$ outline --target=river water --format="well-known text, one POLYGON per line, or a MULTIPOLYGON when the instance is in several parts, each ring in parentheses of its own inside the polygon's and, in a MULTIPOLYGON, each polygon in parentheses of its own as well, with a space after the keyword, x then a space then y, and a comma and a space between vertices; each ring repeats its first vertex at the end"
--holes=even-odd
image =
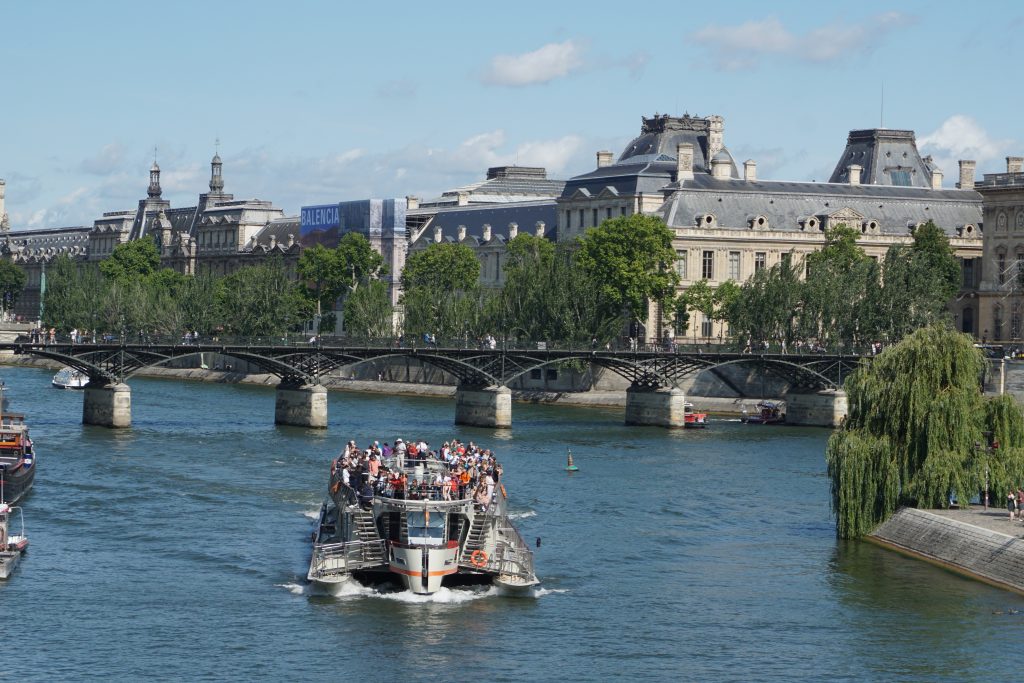
POLYGON ((120 431, 81 426, 81 394, 50 389, 50 373, 29 368, 5 368, 12 410, 28 414, 40 457, 35 489, 23 503, 32 547, 13 577, 0 585, 0 604, 8 635, 0 679, 358 680, 366 681, 697 680, 982 680, 1024 663, 1019 640, 1024 631, 1024 599, 870 545, 835 541, 822 454, 829 432, 810 428, 758 427, 722 420, 698 432, 623 427, 621 410, 513 405, 514 428, 506 432, 454 427, 451 401, 330 393, 328 431, 274 427, 272 388, 133 379, 133 429, 120 431), (391 441, 396 436, 422 436, 435 445, 452 436, 497 449, 518 527, 530 544, 541 538, 535 562, 543 584, 532 598, 510 598, 489 590, 445 590, 431 598, 361 589, 338 596, 318 594, 305 584, 309 534, 326 486, 328 464, 345 439, 391 441), (564 473, 566 449, 571 448, 581 472, 564 473))

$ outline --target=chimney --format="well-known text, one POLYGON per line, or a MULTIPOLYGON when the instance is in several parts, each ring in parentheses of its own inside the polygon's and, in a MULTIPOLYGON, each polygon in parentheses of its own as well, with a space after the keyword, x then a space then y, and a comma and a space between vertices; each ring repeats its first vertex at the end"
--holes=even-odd
POLYGON ((716 115, 708 117, 709 126, 708 131, 708 157, 713 159, 716 154, 724 148, 724 121, 723 117, 716 115))
POLYGON ((847 167, 849 182, 850 185, 861 185, 861 178, 862 166, 857 164, 853 164, 847 167))
POLYGON ((490 242, 492 235, 492 229, 490 224, 484 224, 482 227, 483 236, 482 238, 484 242, 490 242))
POLYGON ((291 249, 295 243, 295 239, 294 234, 290 233, 288 234, 287 247, 289 249, 291 249))
POLYGON ((959 160, 959 169, 960 179, 956 186, 957 188, 967 190, 974 189, 974 175, 976 163, 974 160, 959 160))
POLYGON ((435 226, 433 234, 433 238, 435 243, 441 243, 443 236, 443 230, 442 226, 435 226))
POLYGON ((466 206, 469 202, 469 193, 465 192, 458 192, 457 197, 457 206, 466 206))
POLYGON ((458 225, 457 230, 458 241, 461 242, 466 239, 467 230, 465 225, 458 225))
POLYGON ((731 164, 725 154, 722 155, 713 157, 711 161, 711 171, 712 177, 720 179, 729 179, 731 175, 731 164))
POLYGON ((269 244, 269 249, 271 250, 275 249, 277 244, 277 240, 276 235, 272 234, 270 235, 269 244))
POLYGON ((677 146, 677 159, 676 182, 693 179, 693 147, 692 143, 679 143, 677 146))
POLYGON ((602 150, 596 153, 597 163, 597 168, 602 168, 608 166, 612 164, 613 155, 611 151, 602 150))
POLYGON ((933 168, 931 172, 931 189, 938 190, 942 189, 943 172, 937 168, 933 168))
POLYGON ((518 225, 515 221, 508 224, 508 240, 514 239, 518 234, 518 225))
POLYGON ((749 159, 744 162, 744 180, 752 182, 752 181, 756 181, 756 163, 753 159, 749 159))
POLYGON ((414 210, 419 208, 419 198, 415 196, 411 195, 407 195, 405 199, 407 203, 407 210, 414 210))
POLYGON ((545 224, 542 220, 535 223, 535 236, 539 238, 544 237, 545 231, 545 224))
MULTIPOLYGON (((1024 157, 1006 157, 1007 169, 1008 174, 1024 172, 1024 157)), ((2 214, 2 206, 0 206, 0 214, 2 214)))

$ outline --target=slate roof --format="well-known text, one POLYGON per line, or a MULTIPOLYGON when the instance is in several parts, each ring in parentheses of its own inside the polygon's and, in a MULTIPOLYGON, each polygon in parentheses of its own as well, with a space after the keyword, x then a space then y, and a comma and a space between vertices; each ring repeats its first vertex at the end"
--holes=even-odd
POLYGON ((554 240, 557 214, 557 206, 554 198, 545 200, 493 205, 480 205, 410 210, 406 216, 413 217, 437 214, 421 238, 433 240, 434 228, 441 226, 443 238, 457 239, 459 225, 466 226, 468 237, 482 238, 484 224, 490 224, 492 228, 492 235, 507 235, 509 222, 517 222, 519 231, 533 233, 537 221, 545 222, 545 236, 554 240))
POLYGON ((551 197, 558 197, 562 192, 566 181, 547 178, 544 168, 507 166, 488 169, 487 177, 483 180, 446 191, 439 197, 421 201, 420 206, 424 208, 457 204, 459 193, 466 193, 470 203, 512 203, 551 197))
POLYGON ((848 136, 847 145, 830 178, 830 183, 845 183, 849 181, 848 167, 853 164, 862 166, 861 183, 872 185, 900 185, 924 188, 931 188, 931 171, 934 166, 919 155, 913 130, 866 129, 851 131, 848 136))
POLYGON ((660 212, 667 224, 673 227, 695 227, 697 216, 714 214, 718 228, 749 229, 749 221, 758 216, 766 216, 771 230, 801 230, 801 220, 812 215, 821 219, 844 208, 851 208, 868 220, 878 221, 880 234, 907 235, 909 225, 930 219, 950 236, 956 235, 958 228, 970 224, 980 227, 982 217, 981 194, 972 190, 936 190, 912 187, 823 183, 736 180, 715 178, 702 174, 666 188, 667 199, 660 212))

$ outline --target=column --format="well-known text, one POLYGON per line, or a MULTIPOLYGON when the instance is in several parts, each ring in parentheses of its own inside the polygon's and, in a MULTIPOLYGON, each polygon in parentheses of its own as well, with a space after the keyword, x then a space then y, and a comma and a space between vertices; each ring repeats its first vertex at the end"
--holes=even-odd
POLYGON ((511 391, 507 386, 473 387, 465 387, 459 386, 456 391, 456 403, 455 424, 484 427, 499 428, 511 427, 512 422, 511 405, 511 391))
POLYGON ((97 384, 90 382, 84 389, 82 424, 102 426, 113 428, 127 428, 131 426, 131 391, 129 386, 123 383, 97 384))
POLYGON ((658 388, 638 387, 634 385, 626 391, 626 410, 625 425, 641 425, 658 426, 668 428, 680 428, 684 426, 685 398, 684 392, 677 388, 658 388))
POLYGON ((327 389, 321 385, 301 385, 281 383, 277 386, 275 408, 275 424, 315 428, 326 428, 328 415, 327 410, 327 389))
POLYGON ((815 392, 792 392, 785 395, 786 409, 786 423, 796 425, 838 427, 846 417, 848 408, 847 396, 843 390, 822 390, 815 392))

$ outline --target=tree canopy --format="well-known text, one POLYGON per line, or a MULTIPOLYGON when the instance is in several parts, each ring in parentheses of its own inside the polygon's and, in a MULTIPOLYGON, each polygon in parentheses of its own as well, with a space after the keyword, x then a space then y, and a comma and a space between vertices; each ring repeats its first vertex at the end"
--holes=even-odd
POLYGON ((160 266, 160 254, 151 236, 146 236, 142 238, 122 243, 117 245, 109 257, 100 262, 100 271, 108 280, 122 283, 133 279, 146 277, 157 271, 160 266))
POLYGON ((648 300, 667 305, 674 296, 680 278, 673 266, 677 255, 673 247, 673 233, 660 218, 641 214, 633 214, 606 220, 598 227, 589 229, 579 241, 579 263, 602 291, 602 299, 627 311, 634 320, 646 320, 648 300))
POLYGON ((480 272, 480 264, 473 250, 464 244, 441 242, 432 244, 422 251, 409 255, 401 276, 402 287, 406 292, 419 288, 425 288, 442 297, 446 292, 471 289, 477 282, 480 272))
POLYGON ((831 436, 826 455, 838 536, 849 539, 868 533, 902 505, 936 508, 949 507, 951 498, 968 503, 985 486, 986 476, 991 490, 1002 492, 1024 479, 1024 417, 1012 397, 984 398, 979 384, 986 362, 969 335, 958 333, 943 325, 934 325, 915 331, 900 342, 854 372, 845 383, 850 412, 842 428, 831 436), (998 442, 999 448, 986 448, 991 442, 998 442))

